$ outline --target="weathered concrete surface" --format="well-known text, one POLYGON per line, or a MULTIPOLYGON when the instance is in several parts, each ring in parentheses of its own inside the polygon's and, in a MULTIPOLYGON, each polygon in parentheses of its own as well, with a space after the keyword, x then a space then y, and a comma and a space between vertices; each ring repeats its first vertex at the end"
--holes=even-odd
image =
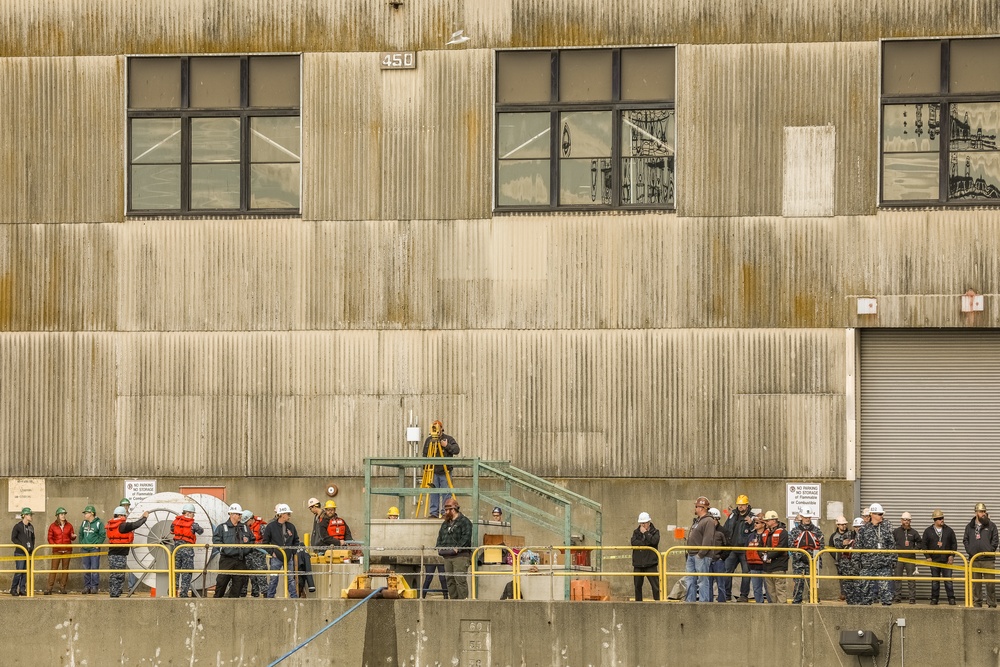
MULTIPOLYGON (((905 638, 893 627, 890 664, 898 664, 903 650, 910 664, 996 665, 1000 647, 1000 615, 993 610, 901 605, 889 608, 764 606, 744 604, 638 604, 634 603, 415 601, 375 601, 351 614, 281 665, 358 665, 401 666, 465 665, 478 658, 490 666, 648 666, 682 662, 686 666, 747 664, 746 645, 756 645, 767 652, 769 664, 826 667, 856 664, 838 648, 840 629, 869 629, 886 642, 878 664, 884 664, 890 624, 898 618, 906 618, 905 638)), ((356 601, 170 600, 103 600, 3 599, 0 612, 12 634, 37 636, 38 641, 6 641, 3 665, 268 665, 353 606, 356 601)))

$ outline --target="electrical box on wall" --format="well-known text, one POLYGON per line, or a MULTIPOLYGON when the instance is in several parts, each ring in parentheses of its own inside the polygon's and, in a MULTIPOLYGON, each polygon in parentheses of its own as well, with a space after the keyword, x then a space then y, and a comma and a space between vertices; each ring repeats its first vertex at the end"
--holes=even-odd
POLYGON ((962 312, 979 312, 984 310, 984 295, 968 294, 962 296, 962 312))
POLYGON ((873 298, 857 298, 857 314, 861 315, 876 314, 877 312, 877 299, 873 298))

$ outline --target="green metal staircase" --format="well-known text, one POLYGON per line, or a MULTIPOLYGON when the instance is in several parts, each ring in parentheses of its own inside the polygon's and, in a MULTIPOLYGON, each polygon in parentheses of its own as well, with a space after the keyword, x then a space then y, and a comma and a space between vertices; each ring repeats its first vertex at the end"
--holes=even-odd
MULTIPOLYGON (((570 546, 586 541, 588 546, 600 546, 602 537, 602 509, 599 503, 512 465, 507 461, 489 461, 476 458, 447 458, 447 464, 452 467, 452 491, 457 497, 470 499, 461 501, 466 515, 473 519, 494 505, 503 507, 511 519, 519 518, 543 530, 552 541, 551 546, 570 546)), ((407 471, 422 470, 425 465, 442 464, 441 457, 410 457, 406 458, 365 458, 365 522, 369 529, 366 542, 370 544, 370 530, 373 499, 382 496, 394 497, 404 519, 412 508, 406 500, 427 492, 414 484, 407 471), (395 470, 395 475, 391 472, 386 476, 386 469, 395 470)), ((473 520, 473 542, 479 544, 479 521, 473 520)))

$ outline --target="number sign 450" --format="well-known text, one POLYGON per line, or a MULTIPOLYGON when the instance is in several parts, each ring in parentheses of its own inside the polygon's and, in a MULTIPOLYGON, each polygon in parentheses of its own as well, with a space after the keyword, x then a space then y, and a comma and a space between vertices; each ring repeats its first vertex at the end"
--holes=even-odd
POLYGON ((380 52, 380 65, 381 69, 416 69, 416 54, 412 51, 398 51, 396 52, 380 52))

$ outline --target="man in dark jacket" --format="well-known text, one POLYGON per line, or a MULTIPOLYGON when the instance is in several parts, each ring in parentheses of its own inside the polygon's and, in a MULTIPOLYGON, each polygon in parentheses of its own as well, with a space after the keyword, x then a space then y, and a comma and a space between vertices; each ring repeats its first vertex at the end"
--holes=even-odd
MULTIPOLYGON (((748 496, 744 494, 737 497, 735 509, 731 511, 728 518, 722 528, 729 545, 735 547, 746 547, 749 536, 754 530, 750 509, 750 502, 748 496)), ((738 565, 742 573, 747 574, 749 570, 745 551, 733 551, 726 552, 725 571, 729 573, 735 573, 738 565)), ((750 594, 750 577, 741 576, 739 602, 747 602, 750 594)), ((732 586, 734 577, 720 578, 725 590, 725 599, 732 599, 732 586)))
MULTIPOLYGON (((990 520, 987 511, 986 504, 978 503, 975 507, 975 515, 965 529, 963 540, 963 544, 970 559, 976 554, 997 551, 999 542, 996 524, 990 520)), ((991 583, 984 584, 985 579, 991 581, 995 578, 993 573, 974 573, 972 578, 974 606, 981 608, 984 600, 991 608, 996 607, 995 594, 995 584, 991 583)), ((972 567, 992 570, 994 566, 994 558, 990 556, 985 556, 975 560, 972 567)))
MULTIPOLYGON (((460 447, 453 437, 443 432, 443 424, 440 420, 436 420, 432 423, 430 434, 425 440, 422 453, 423 457, 453 457, 460 453, 460 447)), ((433 466, 432 487, 439 489, 453 487, 450 475, 452 467, 442 464, 433 466)), ((445 498, 452 497, 451 494, 429 494, 428 498, 430 517, 439 518, 443 516, 442 504, 445 498)))
MULTIPOLYGON (((25 506, 21 511, 21 518, 14 526, 12 530, 11 543, 23 547, 29 556, 36 545, 34 528, 32 524, 32 510, 25 506)), ((16 574, 13 578, 10 591, 11 596, 25 596, 27 592, 27 579, 26 572, 27 558, 24 551, 14 548, 16 574)))
MULTIPOLYGON (((912 518, 909 512, 903 512, 901 516, 901 526, 894 530, 893 535, 897 549, 906 550, 918 549, 922 548, 922 539, 920 534, 910 526, 912 518)), ((902 561, 907 560, 912 560, 916 559, 916 554, 900 554, 901 558, 897 559, 893 575, 897 577, 905 575, 913 578, 916 568, 916 564, 902 561)), ((905 584, 908 590, 910 604, 916 604, 916 582, 914 578, 906 582, 900 581, 893 581, 894 595, 893 603, 899 603, 901 599, 901 593, 905 584)))
MULTIPOLYGON (((633 569, 637 573, 655 573, 655 576, 634 576, 635 601, 643 602, 643 579, 649 579, 653 600, 660 600, 659 571, 659 554, 646 548, 633 549, 632 556, 633 569)), ((654 550, 658 550, 660 535, 658 529, 652 524, 650 514, 643 512, 638 515, 638 526, 634 531, 631 538, 631 547, 650 547, 654 550)))
POLYGON ((449 599, 466 599, 468 595, 468 573, 471 563, 472 522, 460 512, 460 506, 455 498, 448 498, 444 503, 445 520, 440 527, 436 545, 439 554, 444 560, 444 569, 446 574, 449 599))
POLYGON ((217 545, 235 545, 221 547, 219 563, 219 569, 223 571, 217 576, 214 598, 226 597, 235 598, 246 585, 246 576, 231 574, 225 571, 238 571, 246 569, 245 560, 249 550, 243 546, 254 543, 254 539, 246 525, 241 522, 243 509, 239 504, 235 503, 229 507, 229 519, 215 527, 213 534, 213 543, 217 545))
MULTIPOLYGON (((766 529, 761 538, 761 547, 781 550, 777 551, 762 551, 763 573, 768 574, 782 574, 787 572, 789 539, 784 523, 780 521, 777 512, 769 509, 764 516, 766 529)), ((765 584, 768 596, 773 603, 785 604, 787 599, 787 579, 783 578, 765 578, 765 584)))
MULTIPOLYGON (((934 553, 938 552, 955 552, 958 548, 957 537, 953 529, 944 523, 944 514, 942 510, 936 508, 932 514, 933 524, 925 530, 922 539, 926 558, 933 563, 945 565, 953 565, 954 555, 949 553, 934 553)), ((951 580, 952 570, 946 567, 937 567, 930 565, 930 575, 933 579, 931 586, 931 605, 938 605, 940 586, 939 578, 945 578, 945 587, 949 605, 957 605, 951 580)))
MULTIPOLYGON (((687 551, 686 572, 695 574, 699 573, 704 574, 710 572, 713 548, 715 543, 714 535, 716 522, 708 512, 710 508, 710 500, 704 496, 700 496, 695 503, 695 519, 687 538, 687 546, 698 548, 687 551)), ((707 576, 689 576, 686 598, 686 602, 711 602, 711 578, 707 576)))
POLYGON ((290 520, 292 509, 285 503, 279 503, 275 508, 275 518, 263 529, 260 543, 271 546, 267 549, 269 556, 269 569, 273 571, 283 571, 284 575, 270 575, 266 597, 273 598, 277 595, 277 587, 283 576, 287 579, 288 593, 289 598, 299 598, 294 577, 288 575, 289 572, 294 573, 297 548, 301 543, 295 526, 290 520))

